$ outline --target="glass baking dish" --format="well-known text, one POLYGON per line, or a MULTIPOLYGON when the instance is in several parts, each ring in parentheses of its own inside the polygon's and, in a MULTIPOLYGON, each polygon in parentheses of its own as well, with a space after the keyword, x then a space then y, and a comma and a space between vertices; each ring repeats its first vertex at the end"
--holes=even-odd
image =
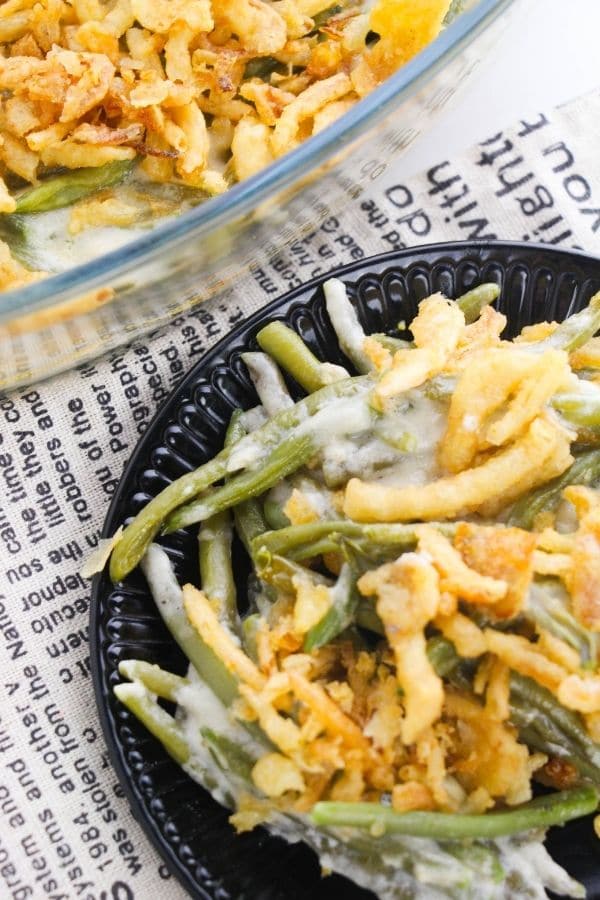
POLYGON ((231 287, 250 272, 256 273, 284 248, 304 237, 368 188, 430 124, 442 108, 470 78, 480 61, 492 53, 509 15, 523 0, 472 0, 434 42, 365 99, 329 127, 254 176, 232 187, 229 191, 96 258, 21 289, 0 294, 0 390, 30 383, 78 364, 161 325, 192 306, 231 287))

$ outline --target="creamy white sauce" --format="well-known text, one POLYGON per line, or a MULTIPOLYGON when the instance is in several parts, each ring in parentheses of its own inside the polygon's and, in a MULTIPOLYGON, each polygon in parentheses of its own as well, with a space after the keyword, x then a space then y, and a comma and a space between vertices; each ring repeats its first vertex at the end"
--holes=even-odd
POLYGON ((187 676, 190 683, 179 688, 176 694, 177 702, 185 714, 180 720, 187 739, 194 753, 200 757, 204 754, 206 749, 200 733, 201 727, 209 727, 216 733, 241 746, 245 752, 256 759, 265 753, 266 744, 261 744, 232 716, 230 712, 200 678, 194 668, 190 665, 187 676))
MULTIPOLYGON (((268 493, 268 499, 272 502, 276 504, 282 509, 286 504, 292 492, 293 487, 291 481, 287 479, 283 479, 271 488, 268 493)), ((295 486, 300 487, 297 484, 295 486)))
POLYGON ((445 432, 447 419, 447 408, 444 403, 429 398, 419 391, 412 391, 404 395, 405 403, 398 415, 402 429, 415 437, 417 442, 415 451, 402 454, 395 451, 393 464, 374 473, 374 479, 391 486, 418 485, 426 484, 441 475, 437 460, 438 446, 445 432))
POLYGON ((336 517, 337 513, 333 506, 331 493, 325 488, 319 488, 315 482, 307 478, 300 477, 294 480, 293 485, 305 495, 308 501, 319 517, 323 519, 336 517))
POLYGON ((566 534, 573 533, 577 530, 579 523, 575 506, 569 501, 563 498, 560 502, 556 511, 554 527, 560 533, 566 534))
POLYGON ((327 405, 297 427, 297 434, 302 435, 308 433, 314 437, 316 445, 322 447, 328 445, 337 438, 366 431, 371 428, 373 415, 365 396, 359 396, 340 398, 327 405))
POLYGON ((390 467, 397 458, 397 452, 376 438, 370 438, 361 447, 349 439, 339 439, 326 446, 323 451, 322 468, 326 482, 331 488, 341 486, 349 477, 358 476, 368 479, 376 477, 378 467, 385 466, 390 467))
POLYGON ((242 427, 246 432, 251 433, 264 425, 268 419, 267 413, 262 405, 251 408, 243 412, 240 417, 240 423, 242 427))
POLYGON ((326 302, 327 311, 342 350, 349 358, 359 365, 362 371, 369 371, 373 366, 363 351, 363 347, 366 336, 359 321, 355 310, 348 297, 344 283, 335 277, 326 281, 323 286, 326 302))
POLYGON ((140 236, 147 233, 148 229, 132 227, 128 228, 106 227, 87 228, 75 235, 69 235, 68 227, 71 210, 68 208, 21 217, 25 234, 25 241, 22 254, 19 240, 15 240, 16 253, 23 258, 31 268, 53 273, 64 271, 76 265, 82 264, 118 248, 140 236))
POLYGON ((320 375, 324 385, 328 385, 345 378, 349 377, 348 371, 343 367, 339 365, 325 362, 326 363, 321 363, 319 367, 320 375))
POLYGON ((282 410, 293 406, 293 401, 287 390, 280 371, 276 364, 267 354, 258 352, 248 352, 242 354, 242 358, 248 369, 262 405, 269 418, 282 410))
POLYGON ((321 520, 337 518, 338 514, 333 505, 331 492, 325 487, 305 476, 296 474, 279 482, 270 489, 267 496, 269 501, 276 504, 282 511, 288 501, 294 489, 300 491, 306 498, 313 509, 321 520))
POLYGON ((264 455, 265 450, 264 446, 260 441, 255 439, 251 434, 246 437, 241 439, 232 451, 229 457, 226 468, 228 473, 232 473, 241 470, 254 466, 260 462, 264 455))
MULTIPOLYGON (((309 433, 314 439, 316 449, 329 446, 338 438, 353 433, 367 431, 371 426, 372 414, 365 395, 334 400, 312 416, 306 416, 289 432, 288 437, 294 434, 300 437, 309 433)), ((231 454, 227 466, 228 473, 256 466, 263 463, 266 449, 259 437, 248 435, 239 442, 231 454)))
MULTIPOLYGON (((296 426, 293 432, 299 436, 309 434, 314 438, 315 450, 320 450, 323 473, 327 484, 334 487, 353 475, 376 480, 392 485, 423 484, 438 476, 437 448, 446 427, 446 407, 443 403, 427 397, 420 391, 412 391, 404 394, 396 412, 380 417, 370 408, 367 394, 336 400, 296 426), (416 438, 416 450, 403 454, 381 437, 389 426, 416 438)), ((241 440, 231 455, 227 467, 229 473, 259 465, 264 461, 265 448, 259 439, 249 435, 241 440)))
MULTIPOLYGON (((148 583, 153 598, 162 616, 167 623, 175 614, 179 614, 183 607, 183 597, 181 588, 177 580, 170 560, 166 552, 159 545, 152 543, 140 563, 140 567, 148 583)), ((185 638, 193 638, 195 633, 193 627, 188 623, 186 618, 181 621, 181 632, 185 638)))
MULTIPOLYGON (((585 890, 560 866, 549 855, 542 843, 533 841, 519 847, 518 854, 509 850, 512 858, 517 857, 513 864, 516 869, 518 860, 518 866, 523 872, 523 862, 529 866, 529 877, 533 883, 537 877, 541 879, 547 888, 560 896, 585 897, 585 890)), ((541 890, 538 896, 546 898, 545 891, 541 890)), ((507 838, 503 841, 498 843, 507 843, 507 838)))
MULTIPOLYGON (((138 224, 120 228, 110 226, 88 227, 76 234, 70 234, 69 229, 72 207, 41 213, 18 216, 18 222, 24 234, 8 235, 6 239, 17 256, 31 268, 53 273, 64 271, 115 250, 144 235, 155 227, 171 220, 203 201, 205 194, 188 189, 178 185, 153 183, 138 166, 133 177, 107 191, 109 195, 129 201, 138 209, 138 224)), ((157 278, 165 276, 165 264, 159 256, 153 268, 157 278)))
POLYGON ((596 383, 579 378, 573 374, 572 381, 573 390, 580 394, 593 400, 596 404, 600 395, 600 387, 596 383))

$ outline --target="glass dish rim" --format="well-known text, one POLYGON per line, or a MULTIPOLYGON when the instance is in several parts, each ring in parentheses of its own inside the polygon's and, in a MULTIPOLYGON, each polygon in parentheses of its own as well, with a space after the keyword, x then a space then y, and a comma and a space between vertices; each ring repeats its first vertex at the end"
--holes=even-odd
POLYGON ((382 120, 398 96, 411 96, 424 80, 437 71, 517 0, 479 0, 475 7, 464 12, 429 45, 366 98, 358 103, 336 123, 297 147, 255 175, 235 185, 224 194, 206 201, 195 208, 110 252, 24 287, 0 294, 0 322, 9 321, 14 314, 23 315, 51 307, 55 303, 70 299, 79 292, 86 293, 101 285, 108 278, 120 277, 137 265, 148 263, 158 252, 180 245, 192 237, 196 239, 227 224, 234 214, 240 216, 252 211, 260 202, 286 188, 304 171, 314 168, 331 156, 335 146, 358 137, 359 133, 382 120))

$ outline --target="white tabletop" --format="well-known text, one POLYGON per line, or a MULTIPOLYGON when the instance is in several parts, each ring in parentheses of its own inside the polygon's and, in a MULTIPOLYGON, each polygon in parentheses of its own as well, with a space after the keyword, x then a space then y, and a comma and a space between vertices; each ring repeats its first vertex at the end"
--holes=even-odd
MULTIPOLYGON (((600 39, 600 0, 522 0, 521 8, 503 35, 501 47, 496 48, 492 63, 483 63, 474 79, 454 103, 440 117, 428 133, 416 142, 402 160, 402 175, 414 174, 440 159, 440 146, 447 158, 530 113, 550 109, 600 86, 600 69, 598 62, 600 39)), ((600 123, 590 123, 590 127, 600 131, 600 123)))

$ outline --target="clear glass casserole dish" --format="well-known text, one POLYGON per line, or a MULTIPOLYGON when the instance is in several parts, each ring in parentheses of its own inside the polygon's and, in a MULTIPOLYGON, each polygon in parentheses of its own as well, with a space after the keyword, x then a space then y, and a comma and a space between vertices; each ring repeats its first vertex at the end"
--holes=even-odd
POLYGON ((428 125, 473 73, 481 59, 492 52, 510 11, 519 5, 517 0, 472 0, 435 41, 342 118, 254 176, 232 187, 229 191, 161 225, 111 251, 31 285, 0 295, 0 390, 32 382, 78 364, 161 325, 190 307, 232 286, 251 271, 256 272, 285 247, 303 238, 371 185, 428 125))

